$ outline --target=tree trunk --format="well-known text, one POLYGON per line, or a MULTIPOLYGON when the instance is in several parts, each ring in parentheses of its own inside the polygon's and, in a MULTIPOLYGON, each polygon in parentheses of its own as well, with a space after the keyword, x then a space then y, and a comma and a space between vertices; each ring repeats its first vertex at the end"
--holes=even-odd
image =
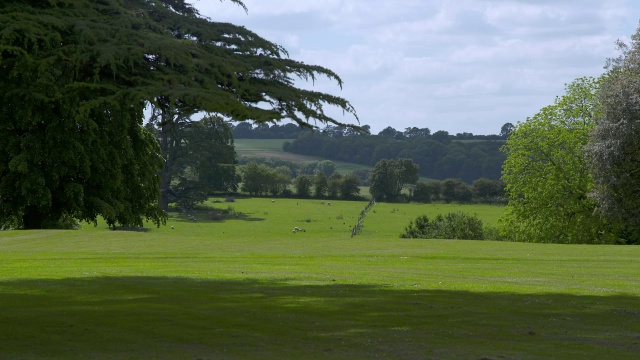
POLYGON ((164 165, 160 173, 160 194, 159 204, 164 212, 168 211, 169 203, 169 196, 171 191, 170 187, 171 181, 171 165, 173 159, 169 159, 172 154, 169 154, 169 136, 168 125, 164 125, 160 127, 161 133, 161 139, 160 144, 162 153, 164 157, 164 165))

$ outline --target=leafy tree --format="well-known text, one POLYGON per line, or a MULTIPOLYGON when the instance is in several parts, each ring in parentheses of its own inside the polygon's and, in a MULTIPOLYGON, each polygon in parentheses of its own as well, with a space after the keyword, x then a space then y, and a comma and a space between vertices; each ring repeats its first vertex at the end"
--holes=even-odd
POLYGON ((484 178, 480 178, 473 181, 471 187, 471 191, 475 199, 480 202, 492 202, 497 201, 504 196, 504 183, 499 180, 492 180, 484 178))
POLYGON ((387 200, 393 200, 398 197, 400 193, 396 190, 396 180, 398 176, 394 165, 394 161, 390 160, 382 160, 376 163, 370 174, 369 182, 370 186, 370 192, 372 196, 380 201, 387 200))
POLYGON ((408 184, 415 184, 419 179, 419 168, 417 164, 411 159, 403 158, 396 160, 396 164, 398 175, 398 179, 396 184, 396 188, 402 189, 408 184))
POLYGON ((506 139, 514 128, 514 126, 513 124, 508 122, 509 123, 505 123, 501 128, 500 134, 499 134, 502 138, 506 139))
POLYGON ((336 172, 331 175, 328 179, 327 186, 327 196, 330 198, 338 198, 339 195, 342 182, 342 176, 341 174, 336 172))
POLYGON ((237 139, 245 139, 252 138, 254 137, 253 128, 252 124, 248 122, 241 122, 233 127, 233 137, 237 139))
POLYGON ((268 190, 268 185, 270 180, 271 169, 263 164, 258 164, 254 162, 251 162, 242 169, 243 178, 242 176, 242 184, 241 191, 247 192, 251 195, 260 195, 265 194, 268 190))
POLYGON ((324 172, 319 172, 314 176, 313 180, 314 190, 314 196, 317 198, 321 198, 327 195, 328 187, 328 180, 324 172))
POLYGON ((370 192, 376 199, 391 201, 398 199, 405 185, 410 184, 415 184, 419 178, 418 171, 418 166, 411 159, 400 159, 398 160, 382 160, 377 163, 371 171, 369 180, 370 188, 370 192))
POLYGON ((398 131, 394 128, 390 126, 387 127, 379 132, 378 135, 379 136, 381 137, 394 138, 401 132, 398 131))
POLYGON ((419 202, 426 203, 431 203, 433 195, 430 188, 427 183, 422 182, 418 182, 415 187, 413 194, 412 200, 419 202))
POLYGON ((269 169, 270 171, 266 174, 268 175, 266 180, 267 186, 271 195, 275 196, 280 195, 286 193, 288 188, 291 183, 292 178, 290 169, 285 166, 279 166, 274 169, 269 169))
POLYGON ((416 137, 420 137, 427 138, 431 135, 431 132, 429 128, 427 128, 407 127, 404 132, 404 136, 408 138, 416 137))
POLYGON ((317 173, 321 172, 325 174, 325 176, 329 177, 330 176, 336 171, 336 165, 333 161, 327 160, 323 160, 318 163, 315 172, 317 173))
POLYGON ((447 131, 440 130, 432 134, 432 138, 433 140, 444 144, 448 144, 452 141, 447 131))
POLYGON ((596 125, 592 135, 588 149, 589 163, 596 186, 594 192, 599 212, 608 220, 616 225, 620 230, 618 234, 623 242, 640 244, 640 171, 640 97, 640 27, 633 37, 630 46, 620 42, 618 43, 621 54, 618 58, 608 60, 606 75, 601 83, 599 95, 602 111, 596 119, 596 125))
POLYGON ((239 180, 235 170, 236 158, 231 128, 224 120, 218 117, 206 117, 198 121, 184 119, 174 122, 175 127, 170 130, 161 131, 154 126, 153 121, 146 125, 159 139, 165 164, 161 172, 161 192, 160 205, 166 210, 170 201, 175 201, 184 207, 192 207, 197 203, 205 201, 210 193, 218 191, 227 192, 237 191, 239 180))
POLYGON ((303 174, 295 178, 293 182, 296 189, 296 194, 300 197, 307 198, 311 196, 311 190, 313 183, 313 177, 309 175, 303 174))
POLYGON ((454 201, 462 203, 469 203, 472 199, 472 195, 471 190, 468 185, 461 180, 462 179, 453 178, 451 179, 447 179, 442 182, 442 188, 441 192, 443 200, 447 203, 453 202, 454 201))
POLYGON ((440 200, 442 197, 442 181, 436 180, 432 180, 426 183, 426 187, 427 191, 431 194, 431 199, 435 201, 436 200, 440 200))
POLYGON ((507 157, 502 178, 506 185, 506 192, 509 202, 501 222, 502 230, 509 238, 517 241, 571 243, 598 243, 608 241, 605 225, 594 212, 595 200, 588 196, 593 187, 593 181, 588 170, 584 149, 596 119, 601 113, 600 104, 595 97, 599 87, 599 80, 584 77, 577 79, 566 87, 566 94, 556 99, 554 104, 546 107, 523 123, 519 123, 511 133, 504 147, 507 157))
POLYGON ((24 228, 46 227, 65 216, 94 222, 101 214, 109 224, 141 225, 145 217, 160 225, 165 216, 157 206, 159 184, 158 171, 163 159, 153 137, 142 126, 145 103, 153 107, 161 133, 175 128, 175 122, 189 114, 207 112, 238 120, 262 123, 290 119, 303 126, 311 127, 310 119, 326 124, 344 125, 324 113, 329 104, 355 116, 354 108, 343 98, 295 87, 296 79, 314 80, 323 75, 342 85, 341 79, 331 70, 290 60, 285 49, 240 26, 214 22, 199 15, 194 7, 183 0, 145 0, 111 1, 68 0, 46 1, 4 0, 0 4, 0 94, 3 105, 0 116, 0 222, 18 218, 24 228))
POLYGON ((360 184, 363 186, 368 186, 368 180, 370 176, 370 170, 366 169, 359 169, 352 172, 360 179, 360 184))
POLYGON ((345 199, 352 199, 356 197, 360 194, 360 178, 356 174, 352 173, 351 174, 344 176, 341 180, 339 192, 340 194, 340 198, 345 199))

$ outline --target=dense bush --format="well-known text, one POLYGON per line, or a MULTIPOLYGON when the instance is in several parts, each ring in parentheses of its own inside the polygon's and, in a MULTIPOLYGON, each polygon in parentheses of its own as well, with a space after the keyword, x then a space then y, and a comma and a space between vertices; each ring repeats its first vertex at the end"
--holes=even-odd
POLYGON ((405 233, 401 234, 402 238, 444 239, 484 240, 483 227, 482 221, 475 215, 471 215, 460 212, 453 212, 445 215, 439 214, 431 221, 426 215, 419 216, 415 221, 411 221, 405 229, 405 233))

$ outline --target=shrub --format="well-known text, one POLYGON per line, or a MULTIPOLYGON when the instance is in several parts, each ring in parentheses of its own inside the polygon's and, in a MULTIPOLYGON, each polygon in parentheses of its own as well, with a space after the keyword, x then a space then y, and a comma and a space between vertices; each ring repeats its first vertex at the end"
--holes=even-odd
POLYGON ((405 233, 401 234, 402 238, 444 239, 453 239, 480 240, 484 239, 482 222, 477 215, 471 215, 460 212, 453 212, 445 215, 439 214, 431 221, 426 215, 419 216, 415 221, 411 221, 405 229, 405 233))
POLYGON ((511 241, 498 227, 492 226, 488 226, 483 229, 484 240, 498 241, 511 241))

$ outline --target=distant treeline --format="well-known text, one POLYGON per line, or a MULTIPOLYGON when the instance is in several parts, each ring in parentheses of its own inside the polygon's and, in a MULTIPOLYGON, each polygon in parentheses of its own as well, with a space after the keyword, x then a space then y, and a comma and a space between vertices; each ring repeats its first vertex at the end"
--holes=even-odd
POLYGON ((371 135, 369 126, 364 126, 364 133, 351 128, 338 126, 328 126, 321 130, 312 131, 293 124, 277 125, 262 124, 254 127, 251 123, 240 123, 232 127, 234 139, 292 139, 291 143, 286 141, 283 146, 284 151, 302 155, 316 156, 335 161, 341 161, 373 166, 380 160, 406 158, 411 159, 419 165, 421 176, 437 179, 459 178, 470 184, 474 180, 482 178, 499 179, 506 156, 499 150, 513 127, 510 122, 503 125, 498 135, 476 135, 466 132, 452 135, 445 131, 438 131, 431 133, 430 129, 413 127, 400 131, 390 127, 385 128, 376 135, 371 135))
POLYGON ((250 122, 242 122, 236 125, 231 125, 233 137, 236 139, 296 139, 303 132, 310 132, 310 129, 306 129, 292 123, 280 125, 276 124, 271 125, 267 124, 261 124, 254 127, 250 122))
MULTIPOLYGON (((304 133, 312 133, 311 129, 307 128, 303 128, 295 124, 290 123, 281 125, 277 124, 260 124, 255 126, 251 123, 246 122, 242 122, 235 125, 231 124, 234 139, 296 139, 304 133)), ((435 140, 441 140, 447 138, 451 140, 506 140, 506 138, 513 127, 512 123, 505 123, 501 129, 500 134, 494 135, 475 135, 472 133, 465 132, 452 135, 445 131, 437 131, 432 134, 430 128, 421 128, 413 127, 407 128, 403 131, 398 131, 392 127, 388 127, 384 129, 377 134, 379 136, 401 140, 415 137, 428 138, 432 138, 435 140)), ((315 131, 333 138, 338 138, 356 136, 362 136, 363 132, 358 131, 354 129, 342 126, 328 126, 323 129, 315 131)), ((370 125, 363 126, 364 133, 370 136, 370 125)))
POLYGON ((436 133, 428 137, 420 136, 405 137, 377 135, 367 136, 351 136, 333 137, 323 133, 302 133, 299 138, 291 142, 286 142, 282 145, 284 151, 302 155, 317 156, 336 161, 342 161, 372 166, 380 160, 406 158, 411 159, 418 164, 420 176, 437 179, 459 178, 470 184, 477 179, 484 178, 498 180, 501 175, 502 166, 506 157, 500 150, 503 141, 493 140, 456 141, 446 134, 436 133))

